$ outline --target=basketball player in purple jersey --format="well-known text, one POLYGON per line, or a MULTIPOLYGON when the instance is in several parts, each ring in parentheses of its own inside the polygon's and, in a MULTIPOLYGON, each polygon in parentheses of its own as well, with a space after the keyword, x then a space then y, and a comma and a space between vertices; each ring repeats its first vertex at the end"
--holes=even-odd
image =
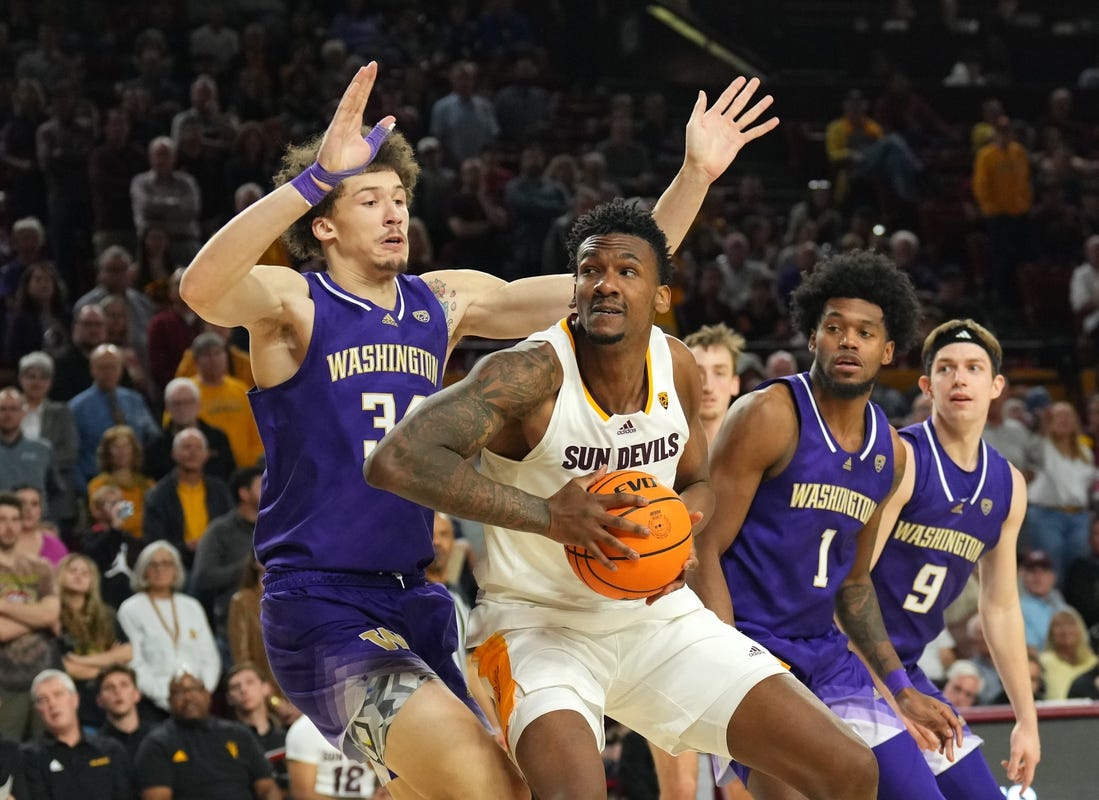
MULTIPOLYGON (((710 465, 717 504, 710 521, 696 541, 699 566, 687 579, 711 609, 770 650, 874 749, 879 765, 878 798, 941 798, 916 744, 884 700, 876 698, 861 662, 848 648, 848 636, 876 673, 887 679, 902 710, 930 730, 949 756, 962 727, 948 706, 894 680, 904 671, 884 629, 869 574, 880 504, 893 492, 904 470, 904 449, 881 409, 868 400, 879 370, 914 334, 920 308, 910 281, 889 260, 868 251, 836 256, 821 264, 794 293, 795 320, 815 357, 810 371, 769 382, 734 403, 714 443, 710 465)), ((736 764, 735 769, 757 800, 796 796, 772 777, 736 764)))
MULTIPOLYGON (((910 447, 907 468, 898 490, 883 508, 878 546, 880 551, 872 575, 886 628, 912 683, 925 693, 947 701, 916 664, 927 644, 943 630, 945 609, 960 594, 974 570, 979 570, 981 619, 989 647, 1016 716, 1008 760, 1002 762, 1010 779, 1028 788, 1041 754, 1017 585, 1016 544, 1026 509, 1026 485, 1023 475, 981 439, 990 403, 1003 391, 1002 348, 992 333, 971 320, 951 320, 935 328, 927 337, 921 351, 925 374, 918 379, 921 390, 933 400, 930 419, 900 430, 900 435, 910 447)), ((923 753, 944 795, 950 800, 995 800, 1003 795, 978 748, 982 740, 968 732, 953 764, 934 751, 923 753)))
MULTIPOLYGON (((362 478, 363 459, 408 410, 439 388, 446 357, 464 335, 516 339, 561 317, 572 294, 571 276, 536 277, 511 284, 475 271, 438 271, 420 277, 406 276, 408 201, 419 171, 409 146, 400 135, 386 136, 392 116, 362 137, 362 117, 378 66, 372 63, 357 72, 322 139, 289 151, 281 178, 294 177, 232 220, 210 240, 184 274, 180 295, 205 319, 226 326, 244 325, 250 332, 252 365, 258 388, 250 395, 267 454, 263 504, 256 528, 256 553, 266 567, 263 625, 272 668, 282 689, 348 757, 370 762, 384 784, 396 774, 395 797, 501 798, 526 794, 519 777, 482 723, 452 657, 456 644, 453 604, 444 588, 424 583, 423 569, 432 559, 431 510, 367 486, 362 478), (327 272, 305 274, 255 263, 270 241, 284 233, 298 254, 324 258, 327 272)), ((774 128, 774 120, 750 127, 771 98, 744 112, 759 82, 736 79, 709 110, 701 92, 687 127, 685 164, 654 212, 674 243, 679 243, 712 181, 725 170, 743 144, 774 128)), ((592 535, 561 532, 562 539, 591 547, 592 535)))

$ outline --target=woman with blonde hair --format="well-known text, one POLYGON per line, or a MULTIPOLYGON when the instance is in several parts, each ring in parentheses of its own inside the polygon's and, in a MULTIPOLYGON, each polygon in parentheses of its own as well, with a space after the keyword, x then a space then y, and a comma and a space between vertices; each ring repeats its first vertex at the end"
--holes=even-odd
POLYGON ((1087 629, 1079 612, 1069 606, 1052 615, 1046 646, 1039 655, 1039 660, 1044 670, 1047 700, 1063 700, 1068 698, 1069 689, 1075 679, 1086 673, 1099 664, 1099 659, 1089 643, 1087 629))
POLYGON ((136 539, 141 539, 144 502, 145 494, 156 482, 142 473, 143 450, 132 428, 126 425, 116 425, 107 429, 101 438, 97 451, 98 474, 89 481, 87 491, 89 498, 104 486, 115 485, 121 490, 123 500, 132 504, 132 513, 126 518, 120 520, 122 530, 130 534, 136 539))
POLYGON ((133 651, 117 622, 115 611, 102 600, 100 588, 100 572, 92 559, 82 553, 70 553, 59 561, 56 572, 60 603, 60 641, 65 672, 73 679, 81 699, 79 716, 82 725, 99 727, 103 722, 103 715, 96 702, 96 680, 101 670, 113 664, 126 664, 131 660, 133 651))
POLYGON ((1089 553, 1088 541, 1090 526, 1090 494, 1096 475, 1092 452, 1083 442, 1081 420, 1074 407, 1066 402, 1055 402, 1049 409, 1048 419, 1044 423, 1038 453, 1040 464, 1028 486, 1028 506, 1024 526, 1027 545, 1032 549, 1042 550, 1050 555, 1059 581, 1063 580, 1068 563, 1089 553))

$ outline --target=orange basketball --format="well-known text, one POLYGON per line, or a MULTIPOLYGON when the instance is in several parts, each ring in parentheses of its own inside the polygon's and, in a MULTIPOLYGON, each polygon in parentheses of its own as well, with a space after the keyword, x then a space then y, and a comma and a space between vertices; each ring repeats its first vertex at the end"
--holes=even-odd
POLYGON ((640 495, 649 499, 649 505, 642 507, 627 506, 610 510, 613 515, 650 528, 649 537, 637 536, 623 530, 609 528, 610 532, 629 544, 641 557, 636 561, 631 561, 619 551, 603 551, 619 569, 612 572, 606 568, 583 547, 565 545, 566 555, 573 570, 583 583, 598 593, 612 599, 639 599, 653 595, 679 575, 690 553, 691 545, 691 521, 687 508, 674 490, 661 484, 652 474, 634 470, 620 470, 606 475, 589 488, 589 492, 601 494, 623 493, 640 495))

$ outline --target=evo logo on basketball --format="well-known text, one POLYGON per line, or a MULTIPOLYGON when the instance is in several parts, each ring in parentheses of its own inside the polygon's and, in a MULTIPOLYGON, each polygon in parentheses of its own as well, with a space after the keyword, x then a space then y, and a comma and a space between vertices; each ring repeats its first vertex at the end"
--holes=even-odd
POLYGON ((658 484, 657 480, 653 477, 637 476, 614 486, 613 489, 615 492, 636 493, 645 488, 655 488, 658 484))

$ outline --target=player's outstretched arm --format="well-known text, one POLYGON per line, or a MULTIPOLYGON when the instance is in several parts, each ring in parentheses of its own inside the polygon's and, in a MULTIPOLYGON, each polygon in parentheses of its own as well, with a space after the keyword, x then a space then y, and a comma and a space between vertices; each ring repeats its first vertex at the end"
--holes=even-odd
POLYGON ((642 506, 648 502, 640 496, 587 494, 586 488, 605 473, 605 467, 593 475, 570 481, 551 498, 542 498, 483 476, 468 461, 490 444, 509 453, 514 448, 524 455, 529 448, 523 427, 542 425, 534 439, 540 439, 564 374, 550 345, 525 343, 483 358, 465 378, 421 403, 382 439, 363 465, 366 482, 433 509, 468 519, 544 535, 558 542, 586 547, 608 568, 615 569, 597 545, 637 557, 636 553, 603 526, 612 526, 645 535, 649 529, 618 519, 608 509, 631 503, 642 506))
POLYGON ((687 582, 707 607, 729 624, 734 624, 734 610, 720 561, 739 533, 760 483, 778 465, 784 467, 796 446, 797 426, 792 400, 788 391, 781 385, 744 395, 734 403, 715 438, 710 456, 710 478, 715 500, 713 513, 700 530, 696 531, 695 544, 698 566, 687 575, 687 582))
MULTIPOLYGON (((234 217, 206 243, 184 273, 179 292, 185 302, 206 320, 225 326, 248 325, 258 320, 279 317, 285 291, 304 290, 304 280, 292 270, 270 267, 257 269, 255 264, 266 248, 333 186, 309 176, 314 185, 305 189, 316 193, 310 202, 292 182, 283 185, 234 217)), ((377 63, 372 63, 359 69, 343 96, 325 134, 318 155, 318 163, 331 174, 367 164, 376 148, 361 135, 362 116, 377 74, 377 63)), ((388 117, 380 123, 384 128, 392 127, 393 117, 388 117)))
POLYGON ((1033 781, 1036 767, 1041 757, 1038 725, 1026 653, 1025 635, 1017 584, 1016 549, 1019 531, 1026 511, 1026 483, 1021 473, 1012 466, 1013 489, 1011 510, 1002 528, 1000 540, 995 548, 984 555, 978 564, 980 583, 979 611, 991 654, 1016 718, 1010 740, 1009 758, 1001 762, 1010 780, 1021 784, 1024 792, 1033 781))
POLYGON ((774 101, 770 94, 750 105, 760 83, 759 78, 736 77, 708 108, 705 91, 699 92, 686 128, 684 161, 679 171, 654 208, 653 215, 667 237, 670 250, 675 252, 692 224, 712 183, 724 173, 745 145, 773 130, 780 123, 777 117, 757 122, 774 101))
POLYGON ((494 339, 520 339, 550 326, 568 314, 574 286, 574 276, 570 274, 531 277, 508 282, 487 273, 471 270, 440 270, 423 274, 422 277, 442 304, 447 317, 450 351, 456 346, 465 335, 494 339))
MULTIPOLYGON (((749 107, 759 84, 758 79, 747 80, 741 76, 728 85, 711 107, 707 107, 705 93, 700 91, 686 129, 686 145, 683 165, 654 208, 653 218, 666 234, 670 251, 676 251, 694 220, 713 181, 722 175, 745 145, 773 130, 778 124, 777 117, 757 122, 773 101, 769 94, 749 107)), ((440 270, 423 275, 446 309, 452 349, 463 336, 503 339, 522 338, 553 323, 567 314, 573 290, 574 275, 539 276, 508 283, 486 273, 466 270, 440 270)))
POLYGON ((946 757, 952 761, 954 746, 962 742, 962 726, 956 715, 947 705, 916 690, 912 685, 886 631, 876 593, 870 577, 870 568, 883 509, 900 486, 907 464, 907 452, 895 430, 890 429, 894 447, 894 483, 889 495, 878 507, 859 533, 854 564, 837 593, 835 609, 836 619, 868 667, 888 688, 902 713, 909 720, 927 729, 936 736, 946 757))

